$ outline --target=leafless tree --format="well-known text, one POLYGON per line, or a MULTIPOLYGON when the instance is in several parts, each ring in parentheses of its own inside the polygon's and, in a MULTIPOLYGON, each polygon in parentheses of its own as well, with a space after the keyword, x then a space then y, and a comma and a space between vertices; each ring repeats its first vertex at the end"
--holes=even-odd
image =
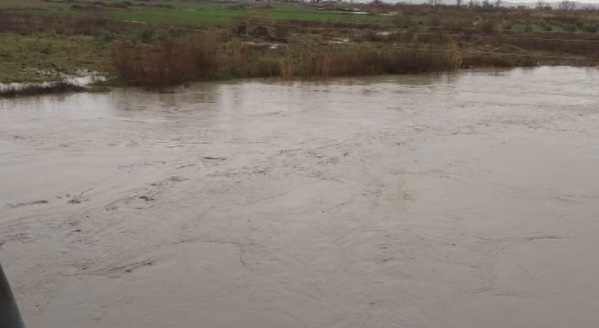
POLYGON ((574 1, 564 0, 559 3, 558 8, 561 10, 569 10, 567 11, 575 10, 576 8, 576 4, 574 1))
POLYGON ((536 8, 538 10, 544 10, 546 3, 544 0, 537 0, 536 5, 535 9, 536 8))
POLYGON ((470 0, 468 4, 468 5, 470 8, 474 8, 477 7, 475 8, 481 7, 481 4, 479 0, 470 0))

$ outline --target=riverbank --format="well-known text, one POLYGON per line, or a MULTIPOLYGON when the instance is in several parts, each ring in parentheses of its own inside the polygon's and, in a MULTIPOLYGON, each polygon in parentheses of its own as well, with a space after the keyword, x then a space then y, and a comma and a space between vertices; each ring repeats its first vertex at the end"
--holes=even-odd
POLYGON ((79 1, 69 3, 46 1, 27 7, 4 4, 0 9, 0 83, 57 81, 66 75, 75 75, 82 71, 98 72, 117 83, 140 86, 156 90, 193 81, 236 78, 273 77, 284 79, 325 79, 330 77, 451 71, 462 68, 491 67, 529 67, 548 65, 596 66, 599 49, 599 37, 594 28, 599 21, 588 13, 563 11, 547 12, 520 9, 436 6, 382 5, 359 5, 361 16, 342 11, 349 8, 291 5, 224 5, 166 1, 147 6, 135 1, 129 5, 111 1, 90 3, 79 1), (218 21, 207 17, 222 17, 218 21))

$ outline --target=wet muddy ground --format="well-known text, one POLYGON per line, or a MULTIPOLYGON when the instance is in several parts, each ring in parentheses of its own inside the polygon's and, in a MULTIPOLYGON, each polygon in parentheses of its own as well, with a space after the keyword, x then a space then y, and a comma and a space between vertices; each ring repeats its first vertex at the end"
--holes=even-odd
POLYGON ((0 101, 0 255, 29 328, 106 328, 221 327, 225 328, 466 327, 596 327, 599 304, 599 70, 572 68, 541 68, 500 72, 464 72, 454 75, 362 78, 338 80, 327 83, 259 81, 201 84, 174 94, 152 94, 136 91, 115 91, 109 94, 81 94, 0 101))

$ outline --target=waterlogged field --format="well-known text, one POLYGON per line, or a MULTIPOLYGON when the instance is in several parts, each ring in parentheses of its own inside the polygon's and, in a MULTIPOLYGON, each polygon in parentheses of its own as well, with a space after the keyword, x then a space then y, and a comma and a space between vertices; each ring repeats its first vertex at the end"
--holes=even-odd
POLYGON ((171 95, 121 89, 108 94, 81 94, 0 100, 0 247, 2 263, 12 283, 28 327, 109 328, 220 327, 224 328, 471 327, 594 327, 597 318, 599 214, 599 72, 595 69, 547 68, 341 79, 330 82, 243 81, 196 84, 171 95))

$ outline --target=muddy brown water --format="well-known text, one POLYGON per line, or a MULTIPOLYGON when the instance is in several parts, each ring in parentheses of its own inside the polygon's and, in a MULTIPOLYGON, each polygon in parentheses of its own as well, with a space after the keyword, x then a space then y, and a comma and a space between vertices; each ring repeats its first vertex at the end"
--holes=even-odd
POLYGON ((328 83, 257 81, 200 84, 171 95, 119 90, 106 94, 76 94, 0 101, 0 255, 29 328, 200 327, 244 328, 345 327, 528 327, 596 327, 599 311, 599 70, 560 67, 496 72, 468 71, 452 75, 385 77, 334 80, 328 83))

